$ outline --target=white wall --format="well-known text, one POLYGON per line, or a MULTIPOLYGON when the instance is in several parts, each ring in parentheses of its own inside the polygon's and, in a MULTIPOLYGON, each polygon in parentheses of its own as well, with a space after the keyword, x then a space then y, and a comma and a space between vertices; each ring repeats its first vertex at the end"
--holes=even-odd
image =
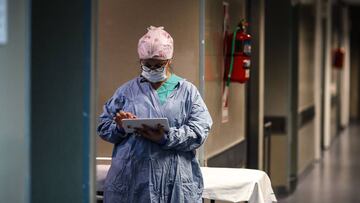
MULTIPOLYGON (((101 113, 103 104, 113 93, 118 86, 139 74, 137 50, 137 41, 142 36, 149 25, 163 25, 174 39, 175 46, 173 67, 175 73, 189 80, 199 87, 199 2, 191 0, 181 1, 154 1, 109 0, 105 1, 98 1, 99 9, 97 53, 97 75, 98 79, 97 86, 97 116, 101 113)), ((223 74, 222 65, 223 60, 222 51, 222 35, 223 13, 222 0, 206 1, 205 60, 205 101, 215 122, 205 145, 205 157, 208 158, 223 151, 245 139, 245 85, 231 83, 229 108, 230 116, 229 122, 221 125, 221 110, 222 78, 223 74)), ((245 0, 230 0, 231 28, 234 29, 239 20, 245 17, 245 0)), ((111 156, 112 145, 97 138, 97 156, 111 156)))
MULTIPOLYGON (((173 69, 175 73, 184 78, 199 86, 199 2, 191 0, 176 1, 158 0, 135 1, 131 0, 108 0, 106 1, 98 1, 99 11, 98 25, 97 62, 97 90, 98 94, 97 99, 97 116, 102 112, 102 107, 106 100, 110 98, 118 87, 125 82, 140 74, 139 61, 137 53, 137 45, 139 38, 146 33, 146 28, 151 25, 158 26, 164 26, 166 31, 170 33, 174 40, 174 52, 173 69)), ((111 156, 112 149, 112 145, 104 141, 97 137, 97 156, 111 156)))
POLYGON ((314 88, 315 110, 315 119, 314 130, 315 136, 314 147, 315 159, 321 159, 321 125, 322 105, 323 105, 321 101, 322 97, 322 93, 323 91, 322 89, 323 61, 322 59, 324 54, 322 49, 323 45, 323 40, 322 38, 324 30, 323 31, 322 16, 322 8, 323 4, 321 0, 316 0, 315 7, 316 5, 315 12, 315 30, 314 34, 315 39, 314 48, 314 55, 315 59, 314 64, 314 88))
POLYGON ((301 8, 299 20, 299 74, 299 90, 298 111, 300 112, 314 105, 314 72, 315 68, 314 67, 314 42, 315 20, 314 11, 311 5, 303 6, 301 8))
POLYGON ((298 144, 298 175, 299 175, 313 163, 315 159, 314 134, 314 121, 311 121, 300 129, 299 128, 298 137, 299 137, 298 144))
POLYGON ((340 103, 341 107, 340 122, 341 126, 345 127, 348 126, 350 117, 350 53, 350 34, 349 23, 350 19, 349 17, 348 8, 346 7, 342 9, 342 18, 343 34, 344 32, 343 39, 343 47, 345 51, 344 67, 342 73, 341 77, 340 92, 340 103))
POLYGON ((265 5, 266 14, 265 21, 265 82, 264 111, 265 117, 279 117, 285 120, 285 126, 283 131, 277 132, 273 129, 271 137, 271 175, 272 183, 275 187, 280 186, 288 187, 289 179, 291 155, 289 145, 291 139, 290 136, 290 112, 291 106, 290 101, 291 83, 290 78, 292 62, 292 52, 291 47, 292 39, 290 33, 292 29, 292 24, 290 11, 291 11, 290 3, 287 1, 267 1, 265 5))
MULTIPOLYGON (((245 139, 245 115, 246 111, 245 104, 245 84, 231 83, 229 95, 229 121, 226 123, 222 123, 221 110, 221 100, 223 84, 223 59, 222 46, 223 40, 222 36, 223 24, 223 9, 222 0, 216 0, 214 1, 206 1, 206 16, 205 20, 206 24, 205 31, 205 48, 205 100, 212 116, 214 123, 211 133, 205 145, 205 157, 207 159, 237 144, 245 139)), ((228 0, 229 5, 230 25, 231 32, 240 20, 245 17, 245 0, 228 0)))
POLYGON ((331 16, 332 12, 331 0, 324 5, 325 10, 326 26, 325 30, 326 34, 326 39, 324 40, 325 44, 325 48, 324 52, 325 56, 325 59, 324 86, 324 120, 323 130, 324 134, 324 147, 327 148, 330 146, 331 140, 331 73, 332 69, 331 60, 331 56, 332 52, 331 51, 332 45, 331 41, 332 33, 332 20, 331 16))
MULTIPOLYGON (((359 43, 359 38, 356 34, 350 39, 354 41, 352 41, 350 57, 351 57, 350 72, 351 72, 350 79, 350 87, 351 85, 350 94, 350 118, 353 119, 359 119, 359 100, 360 102, 359 95, 360 97, 359 92, 358 86, 359 87, 360 72, 359 68, 360 66, 359 49, 357 44, 359 43)), ((353 28, 352 28, 354 33, 356 33, 355 29, 353 28)), ((353 21, 351 26, 355 26, 353 21)))
POLYGON ((8 43, 4 45, 0 45, 0 104, 0 152, 0 201, 17 203, 29 201, 29 173, 30 169, 29 164, 29 92, 29 74, 30 70, 28 61, 29 57, 29 5, 27 0, 8 0, 8 43))
MULTIPOLYGON (((299 114, 308 109, 315 106, 314 90, 315 76, 315 60, 314 56, 315 34, 315 4, 310 4, 308 5, 303 5, 300 7, 299 26, 299 68, 298 103, 298 112, 299 114)), ((308 121, 305 125, 298 129, 298 164, 297 162, 298 170, 297 168, 298 174, 302 173, 314 160, 315 156, 314 152, 315 146, 314 147, 315 142, 314 119, 308 121)))
POLYGON ((349 26, 349 30, 351 30, 351 44, 350 42, 351 53, 349 53, 350 59, 350 112, 350 116, 351 120, 359 120, 359 112, 360 97, 359 93, 360 69, 359 40, 360 35, 358 23, 359 16, 360 12, 358 7, 354 7, 349 10, 350 16, 349 26))

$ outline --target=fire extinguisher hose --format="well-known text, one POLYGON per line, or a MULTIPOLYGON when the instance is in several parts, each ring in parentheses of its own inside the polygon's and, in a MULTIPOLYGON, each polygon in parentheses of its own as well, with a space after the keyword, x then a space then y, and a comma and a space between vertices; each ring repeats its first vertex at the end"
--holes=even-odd
POLYGON ((231 49, 231 53, 230 66, 229 70, 228 75, 226 86, 230 86, 231 77, 233 69, 234 59, 235 48, 236 36, 237 33, 240 28, 238 27, 237 27, 234 32, 233 35, 231 49))

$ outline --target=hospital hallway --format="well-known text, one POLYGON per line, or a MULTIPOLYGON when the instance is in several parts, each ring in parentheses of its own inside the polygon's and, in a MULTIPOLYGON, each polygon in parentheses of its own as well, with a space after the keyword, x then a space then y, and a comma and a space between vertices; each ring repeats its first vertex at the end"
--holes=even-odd
POLYGON ((360 0, 128 0, 0 0, 0 203, 49 203, 78 202, 83 203, 118 202, 135 203, 142 202, 195 202, 201 199, 206 203, 276 203, 339 203, 360 203, 360 0), (135 127, 143 128, 133 133, 135 127))
POLYGON ((334 140, 329 150, 325 150, 322 158, 319 162, 314 164, 314 168, 309 170, 308 174, 303 175, 303 177, 300 181, 295 192, 289 196, 279 201, 281 203, 326 203, 336 203, 340 202, 349 203, 353 203, 360 202, 360 196, 359 192, 360 184, 360 161, 359 157, 360 151, 360 123, 350 125, 347 129, 346 129, 336 138, 334 140))

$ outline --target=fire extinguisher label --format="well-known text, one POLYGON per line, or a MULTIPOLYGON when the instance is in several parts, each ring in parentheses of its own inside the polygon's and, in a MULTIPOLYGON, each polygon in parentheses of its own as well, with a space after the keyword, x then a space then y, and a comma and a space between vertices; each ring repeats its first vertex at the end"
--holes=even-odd
POLYGON ((246 40, 244 43, 244 49, 243 47, 244 54, 248 55, 249 57, 251 54, 251 44, 250 40, 246 40))
POLYGON ((245 77, 248 78, 250 77, 250 70, 245 70, 245 77))
POLYGON ((251 62, 249 59, 245 59, 243 62, 244 69, 245 68, 250 68, 251 62))

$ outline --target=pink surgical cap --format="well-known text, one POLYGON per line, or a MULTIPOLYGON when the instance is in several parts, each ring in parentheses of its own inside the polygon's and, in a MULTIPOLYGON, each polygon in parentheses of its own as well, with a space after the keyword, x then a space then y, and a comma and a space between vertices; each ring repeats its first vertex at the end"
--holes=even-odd
POLYGON ((151 26, 147 29, 148 31, 144 36, 139 39, 138 46, 138 50, 139 58, 142 59, 148 59, 152 58, 164 60, 171 59, 173 56, 173 40, 169 33, 164 30, 164 27, 157 27, 151 26))

